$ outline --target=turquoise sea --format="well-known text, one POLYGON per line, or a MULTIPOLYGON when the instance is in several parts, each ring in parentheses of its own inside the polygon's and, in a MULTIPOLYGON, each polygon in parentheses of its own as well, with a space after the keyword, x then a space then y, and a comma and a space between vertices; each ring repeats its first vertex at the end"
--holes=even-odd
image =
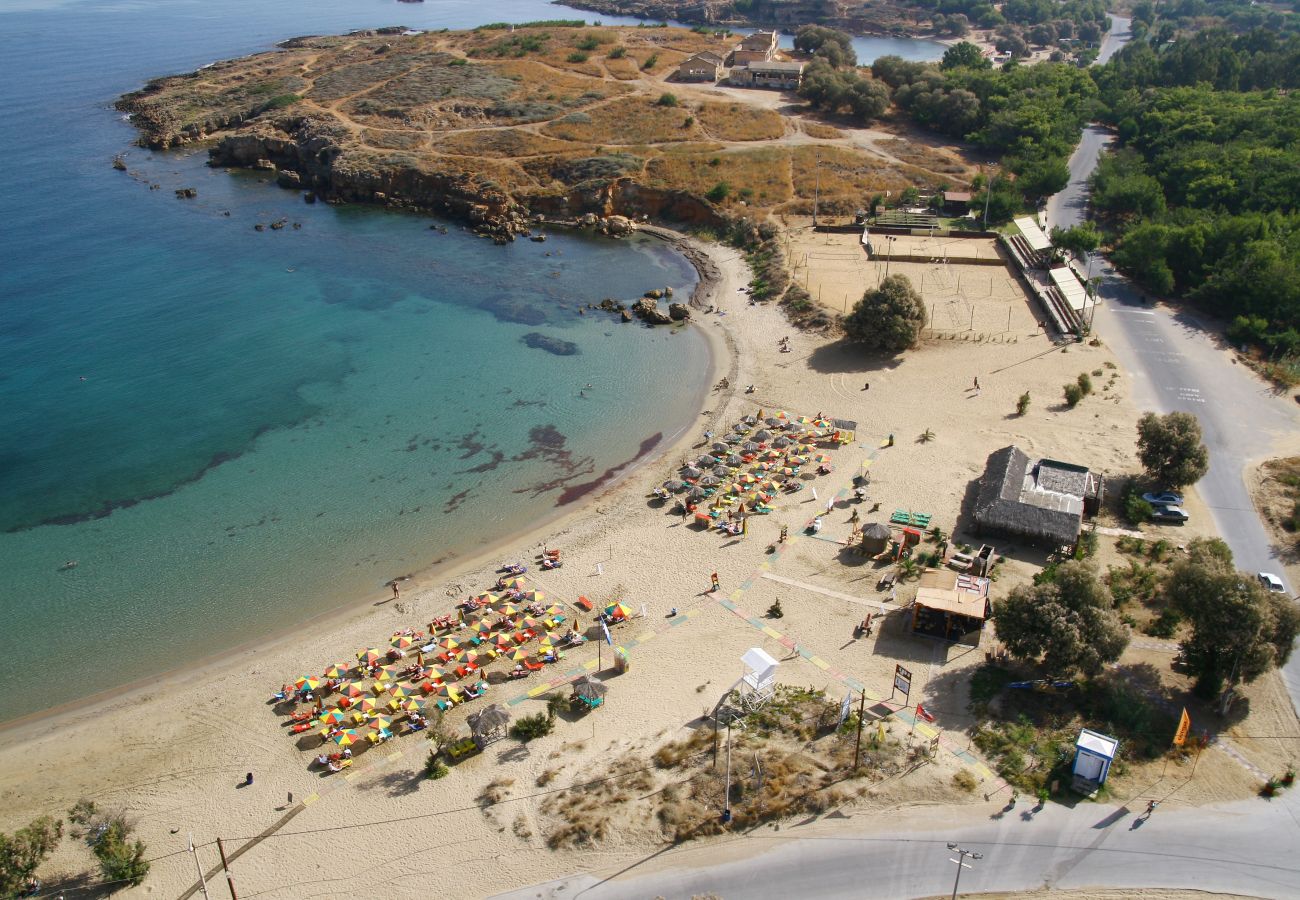
POLYGON ((547 242, 495 246, 448 223, 371 209, 310 205, 252 174, 208 169, 202 152, 159 154, 140 150, 111 103, 150 77, 264 49, 290 36, 377 26, 452 27, 581 15, 534 0, 507 3, 254 0, 12 0, 0 7, 0 114, 0 192, 6 223, 0 281, 0 623, 0 721, 51 707, 286 629, 350 601, 384 596, 383 583, 535 525, 628 463, 690 427, 709 378, 706 344, 693 330, 652 330, 575 312, 578 305, 667 285, 688 294, 696 276, 681 257, 648 239, 618 242, 554 233, 547 242), (532 332, 571 341, 579 352, 559 357, 521 343, 532 332), (252 225, 281 219, 286 228, 257 232, 252 225), (193 201, 174 197, 181 186, 198 189, 193 201), (131 175, 109 167, 122 152, 131 175))

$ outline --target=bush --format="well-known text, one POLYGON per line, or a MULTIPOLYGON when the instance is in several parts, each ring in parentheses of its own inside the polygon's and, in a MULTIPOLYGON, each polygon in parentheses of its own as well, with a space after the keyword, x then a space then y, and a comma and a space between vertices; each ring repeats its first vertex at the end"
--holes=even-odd
POLYGON ((426 777, 436 780, 446 776, 449 773, 449 769, 441 759, 439 751, 435 750, 431 750, 427 756, 424 768, 424 773, 426 777))
POLYGON ((554 725, 553 717, 543 713, 533 715, 520 718, 513 723, 510 729, 510 735, 524 743, 546 736, 552 732, 554 725))
POLYGON ((1070 383, 1065 385, 1063 390, 1066 406, 1071 409, 1077 406, 1084 396, 1084 392, 1078 383, 1070 383))
POLYGON ((1091 393, 1093 389, 1091 378, 1087 373, 1081 373, 1077 379, 1077 384, 1081 392, 1085 396, 1091 393))
POLYGON ((784 614, 779 598, 769 607, 766 614, 768 618, 778 619, 783 618, 784 614))
POLYGON ((722 202, 730 195, 730 187, 728 183, 724 181, 720 181, 705 194, 706 199, 716 204, 722 202))
POLYGON ((589 58, 588 53, 580 51, 574 51, 568 55, 567 60, 570 63, 579 64, 587 62, 589 58))
POLYGON ((641 66, 642 70, 646 71, 650 70, 657 64, 658 58, 658 54, 653 54, 643 62, 641 66))
POLYGON ((960 789, 968 793, 973 793, 979 784, 975 776, 968 769, 962 768, 952 776, 952 780, 953 784, 960 789))
POLYGON ((915 346, 927 322, 927 312, 919 294, 905 275, 897 274, 885 278, 878 289, 869 289, 843 322, 847 340, 865 345, 868 349, 897 353, 915 346))
POLYGON ((670 92, 665 92, 658 98, 657 105, 664 107, 677 107, 679 104, 678 98, 670 92))
POLYGON ((1166 639, 1172 638, 1176 632, 1177 627, 1182 621, 1180 614, 1172 609, 1165 609, 1160 616, 1148 624, 1144 630, 1148 635, 1159 638, 1166 639))
POLYGON ((0 897, 16 897, 27 888, 37 869, 46 856, 55 849, 62 836, 62 822, 43 815, 11 835, 0 833, 0 897))
POLYGON ((143 881, 151 865, 144 859, 145 845, 141 840, 131 840, 131 828, 120 816, 108 821, 93 845, 93 850, 99 861, 101 872, 106 880, 124 882, 136 887, 143 881))
POLYGON ((1017 414, 1021 416, 1025 415, 1030 405, 1031 400, 1029 392, 1024 392, 1018 399, 1016 406, 1017 414))
POLYGON ((626 48, 623 46, 619 46, 614 48, 607 54, 607 58, 612 59, 620 59, 626 56, 626 48))
POLYGON ((1129 493, 1123 501, 1125 519, 1132 524, 1137 525, 1150 521, 1154 511, 1151 504, 1135 493, 1129 493))

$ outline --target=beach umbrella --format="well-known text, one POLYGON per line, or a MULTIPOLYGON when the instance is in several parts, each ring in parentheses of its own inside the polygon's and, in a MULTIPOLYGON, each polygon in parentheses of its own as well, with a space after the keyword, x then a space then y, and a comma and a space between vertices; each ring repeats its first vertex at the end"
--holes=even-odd
POLYGON ((525 602, 530 604, 543 602, 546 598, 546 595, 544 591, 536 590, 532 590, 525 592, 524 597, 525 602))
POLYGON ((786 424, 785 429, 786 432, 796 434, 801 433, 807 430, 806 426, 799 422, 791 422, 786 424))
POLYGON ((706 493, 701 487, 694 487, 687 495, 688 499, 695 501, 701 500, 706 498, 706 493))
POLYGON ((404 635, 395 635, 390 640, 391 645, 395 648, 402 650, 408 649, 413 646, 415 642, 411 637, 404 635))
POLYGON ((375 716, 367 722, 367 726, 373 729, 387 729, 391 727, 391 719, 383 716, 375 716))
POLYGON ((397 699, 403 699, 409 696, 409 691, 395 683, 389 687, 388 691, 391 696, 397 699))
POLYGON ((377 664, 386 658, 386 653, 374 648, 366 650, 359 651, 357 655, 358 660, 364 665, 368 667, 377 664))
POLYGON ((349 698, 355 698, 363 696, 365 693, 361 686, 355 683, 351 683, 342 689, 342 693, 349 698))
POLYGON ((741 443, 744 439, 743 434, 738 432, 734 432, 727 435, 725 439, 726 443, 731 444, 736 444, 741 443))
POLYGON ((785 436, 780 436, 773 441, 773 447, 780 448, 784 448, 790 446, 793 442, 791 439, 785 436))
POLYGON ((663 483, 663 488, 674 493, 683 490, 686 486, 685 482, 675 479, 669 479, 663 483))
POLYGON ((632 615, 632 610, 621 603, 613 603, 605 608, 606 615, 616 619, 626 619, 632 615))
POLYGON ((346 721, 347 715, 343 710, 335 708, 327 711, 318 718, 318 722, 323 725, 335 725, 346 721))
POLYGON ((715 465, 719 462, 718 458, 707 454, 697 458, 695 465, 701 469, 705 469, 715 465))
POLYGON ((743 417, 741 421, 746 424, 751 425, 756 424, 758 421, 757 417, 753 415, 748 415, 743 417))
POLYGON ((532 654, 529 650, 523 647, 518 647, 510 651, 508 655, 510 660, 516 662, 521 662, 527 659, 532 654))
POLYGON ((491 732, 505 726, 510 720, 509 714, 500 704, 491 704, 480 711, 467 717, 467 723, 472 733, 476 736, 491 732))
POLYGON ((349 663, 337 663, 328 667, 324 672, 324 677, 334 679, 338 679, 347 677, 352 668, 349 663))
POLYGON ((712 451, 719 454, 727 452, 729 448, 726 443, 718 442, 714 442, 711 446, 712 451))
POLYGON ((712 474, 718 477, 726 477, 731 474, 729 468, 724 465, 717 465, 711 470, 712 474))
POLYGON ((355 730, 347 729, 335 734, 332 738, 337 745, 342 746, 348 746, 356 742, 358 738, 355 730))
POLYGON ((603 697, 607 692, 607 686, 591 677, 584 675, 572 683, 573 695, 593 700, 603 697))
POLYGON ((460 643, 454 638, 449 636, 441 639, 437 642, 437 646, 445 650, 451 651, 459 647, 460 643))
POLYGON ((522 576, 512 576, 502 579, 502 584, 505 589, 517 589, 522 590, 526 583, 526 579, 522 576))
POLYGON ((709 474, 704 476, 699 480, 699 484, 706 487, 718 485, 720 483, 720 479, 715 475, 709 474))
POLYGON ((305 676, 298 679, 295 683, 296 689, 300 691, 305 690, 314 690, 318 688, 321 683, 321 679, 311 676, 305 676))
POLYGON ((688 465, 683 467, 681 471, 683 478, 688 479, 698 478, 702 474, 702 470, 693 466, 688 465))
POLYGON ((759 442, 771 440, 772 436, 772 433, 766 429, 764 429, 757 432, 754 436, 759 442))

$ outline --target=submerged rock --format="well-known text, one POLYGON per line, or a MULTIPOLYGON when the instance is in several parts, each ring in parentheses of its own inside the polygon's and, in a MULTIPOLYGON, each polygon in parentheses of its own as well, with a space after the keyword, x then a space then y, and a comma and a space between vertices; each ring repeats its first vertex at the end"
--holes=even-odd
POLYGON ((690 310, 685 304, 677 303, 670 303, 668 308, 670 318, 675 321, 685 321, 690 319, 690 310))
POLYGON ((537 332, 531 332, 520 339, 522 343, 532 348, 543 350, 554 355, 561 356, 577 355, 579 351, 577 345, 571 342, 537 332))

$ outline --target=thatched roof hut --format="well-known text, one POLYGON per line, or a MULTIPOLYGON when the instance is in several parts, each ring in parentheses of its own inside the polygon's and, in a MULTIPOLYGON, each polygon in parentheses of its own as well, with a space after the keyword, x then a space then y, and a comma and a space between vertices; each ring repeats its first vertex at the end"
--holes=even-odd
POLYGON ((892 533, 887 525, 880 523, 869 523, 862 529, 861 550, 870 555, 875 555, 884 552, 887 548, 892 537, 892 533))
POLYGON ((1077 540, 1081 527, 1085 498, 1100 496, 1102 479, 1084 467, 1049 459, 1033 461, 1016 446, 1008 446, 994 452, 988 459, 985 472, 979 482, 973 517, 977 528, 1017 535, 1032 542, 1056 546, 1072 546, 1077 540))

